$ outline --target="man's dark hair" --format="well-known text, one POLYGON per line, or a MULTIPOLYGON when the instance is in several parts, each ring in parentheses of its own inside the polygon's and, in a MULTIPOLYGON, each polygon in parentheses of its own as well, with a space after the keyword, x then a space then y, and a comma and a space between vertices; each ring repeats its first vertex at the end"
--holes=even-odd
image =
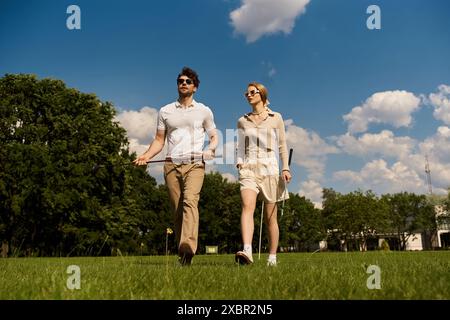
POLYGON ((183 68, 180 74, 178 75, 177 80, 182 76, 185 76, 193 80, 194 85, 197 89, 199 87, 200 81, 198 77, 198 75, 195 71, 188 67, 183 67, 183 68))

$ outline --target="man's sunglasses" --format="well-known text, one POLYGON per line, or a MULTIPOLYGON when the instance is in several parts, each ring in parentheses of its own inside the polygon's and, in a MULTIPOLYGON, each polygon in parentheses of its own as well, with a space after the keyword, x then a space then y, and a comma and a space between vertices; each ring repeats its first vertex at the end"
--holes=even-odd
POLYGON ((187 85, 189 85, 193 84, 193 80, 189 79, 182 79, 181 78, 177 79, 178 86, 179 85, 180 85, 186 82, 187 85))
POLYGON ((248 92, 245 92, 244 95, 246 97, 253 96, 258 93, 260 93, 260 91, 258 90, 252 90, 248 92))

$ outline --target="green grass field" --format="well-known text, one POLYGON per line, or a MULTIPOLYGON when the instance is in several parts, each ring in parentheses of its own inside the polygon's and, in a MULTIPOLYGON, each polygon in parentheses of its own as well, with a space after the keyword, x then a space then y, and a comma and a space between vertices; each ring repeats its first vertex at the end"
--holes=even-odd
POLYGON ((266 255, 262 255, 258 262, 258 254, 254 255, 255 264, 250 266, 239 266, 235 264, 233 255, 200 255, 195 257, 191 267, 181 267, 174 256, 116 257, 50 258, 16 258, 0 259, 0 299, 175 299, 281 299, 285 300, 318 299, 450 299, 450 250, 437 252, 364 252, 342 253, 291 253, 278 255, 279 266, 270 268, 265 265, 266 255), (367 280, 372 275, 366 272, 369 265, 376 265, 380 268, 381 289, 367 289, 367 280), (80 269, 81 288, 72 290, 67 288, 67 281, 72 275, 67 273, 68 265, 77 265, 80 269))

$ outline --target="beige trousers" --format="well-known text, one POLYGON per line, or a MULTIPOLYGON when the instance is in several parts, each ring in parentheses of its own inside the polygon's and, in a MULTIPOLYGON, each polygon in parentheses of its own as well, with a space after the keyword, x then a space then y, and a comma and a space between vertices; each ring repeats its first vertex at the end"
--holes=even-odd
POLYGON ((198 203, 205 173, 205 163, 200 163, 186 164, 166 163, 164 166, 164 175, 166 184, 168 189, 171 206, 174 214, 175 226, 175 233, 179 250, 181 245, 188 246, 194 255, 197 249, 198 240, 199 220, 198 203))

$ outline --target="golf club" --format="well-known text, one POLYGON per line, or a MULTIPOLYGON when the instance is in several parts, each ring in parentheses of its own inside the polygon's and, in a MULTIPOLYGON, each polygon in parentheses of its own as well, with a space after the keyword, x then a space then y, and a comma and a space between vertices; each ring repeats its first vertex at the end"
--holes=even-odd
MULTIPOLYGON (((175 163, 182 162, 180 163, 187 161, 187 162, 196 161, 204 161, 203 155, 199 156, 195 156, 187 158, 169 158, 158 160, 151 160, 146 162, 146 164, 156 163, 175 162, 175 163)), ((106 165, 99 164, 95 164, 92 168, 92 172, 97 172, 99 168, 104 167, 106 167, 106 165)), ((123 163, 119 165, 126 166, 136 166, 134 163, 130 162, 128 163, 123 163)), ((214 157, 217 158, 219 157, 214 157)))
MULTIPOLYGON (((289 153, 288 164, 290 167, 293 151, 293 149, 291 148, 289 153)), ((285 197, 284 195, 283 199, 281 211, 281 217, 283 216, 284 210, 285 201, 285 197)), ((284 193, 288 192, 287 187, 286 181, 283 178, 284 186, 284 193)))
POLYGON ((261 244, 262 236, 261 238, 262 232, 263 219, 264 207, 264 201, 262 201, 261 217, 260 222, 260 229, 259 242, 258 259, 259 260, 260 260, 261 248, 261 244))

